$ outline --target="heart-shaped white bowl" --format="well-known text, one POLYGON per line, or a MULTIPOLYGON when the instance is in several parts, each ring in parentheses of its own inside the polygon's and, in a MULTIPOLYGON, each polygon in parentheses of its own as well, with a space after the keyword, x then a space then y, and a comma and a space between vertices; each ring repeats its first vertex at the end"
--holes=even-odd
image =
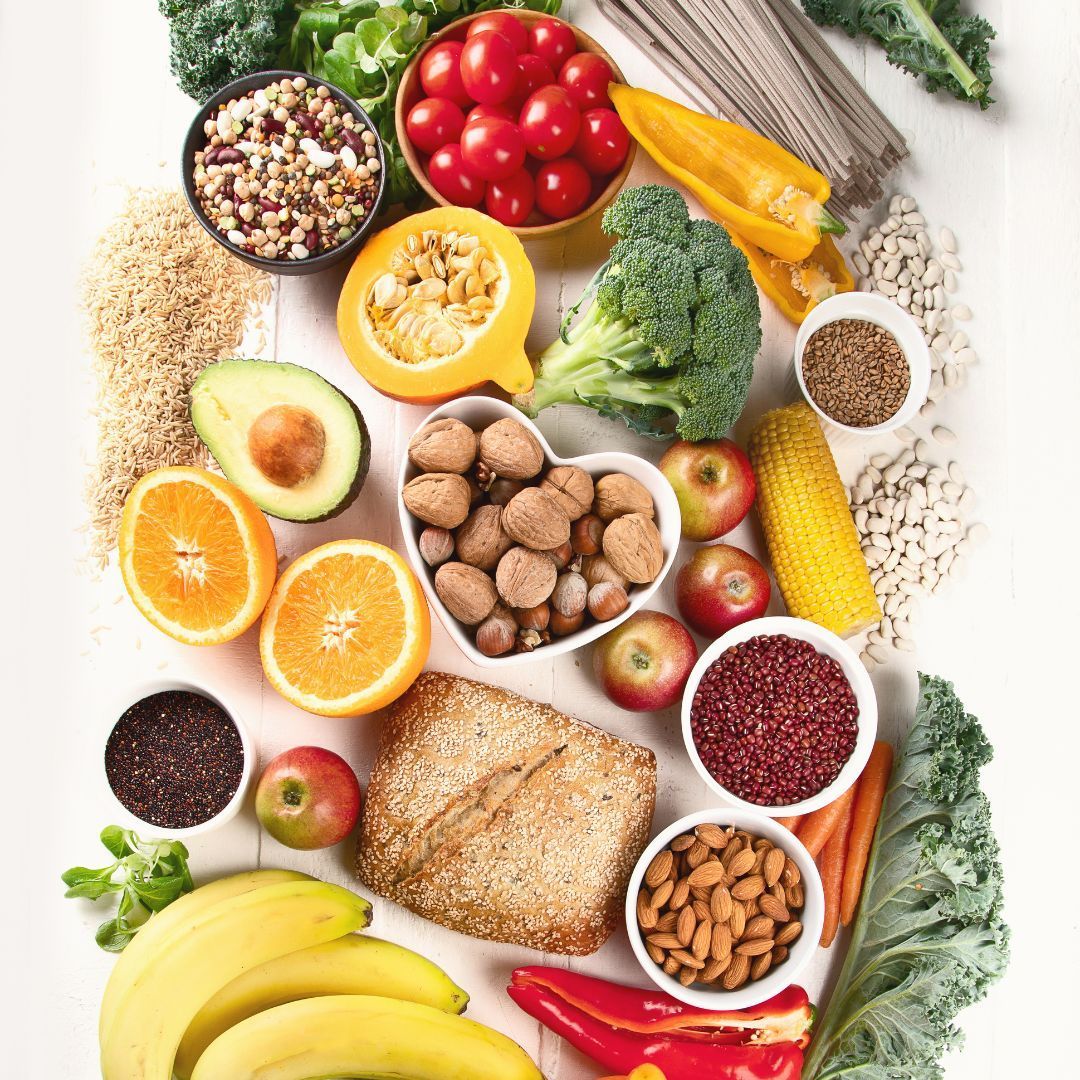
MULTIPOLYGON (((452 417, 479 431, 500 419, 512 418, 532 432, 545 450, 546 468, 558 465, 575 465, 585 470, 595 479, 610 473, 621 472, 639 481, 651 493, 665 557, 661 571, 652 583, 634 586, 629 593, 629 606, 619 617, 604 622, 594 623, 532 651, 489 657, 477 650, 469 628, 457 621, 444 606, 434 587, 434 572, 419 554, 418 539, 426 524, 411 515, 400 496, 398 502, 400 523, 409 557, 433 610, 462 652, 476 665, 491 668, 509 667, 565 654, 596 640, 616 627, 649 602, 670 570, 677 552, 681 534, 681 518, 678 503, 671 485, 654 465, 633 455, 620 452, 600 452, 572 458, 563 458, 556 455, 541 432, 524 414, 507 402, 485 396, 468 396, 442 404, 425 418, 416 430, 435 420, 452 417)), ((399 491, 421 471, 403 453, 399 479, 399 491)))

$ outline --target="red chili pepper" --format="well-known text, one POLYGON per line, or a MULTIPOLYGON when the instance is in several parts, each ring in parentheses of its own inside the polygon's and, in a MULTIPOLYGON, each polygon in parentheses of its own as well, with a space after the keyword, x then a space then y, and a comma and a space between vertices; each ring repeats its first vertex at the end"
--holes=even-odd
POLYGON ((511 979, 514 986, 535 986, 548 990, 572 1006, 613 1027, 646 1034, 668 1033, 677 1038, 720 1044, 743 1044, 764 1045, 782 1042, 793 1042, 804 1048, 809 1042, 813 1011, 804 989, 793 985, 759 1005, 744 1010, 714 1011, 687 1005, 660 991, 624 986, 559 968, 533 966, 516 969, 511 979))
POLYGON ((627 1076, 642 1063, 653 1064, 662 1070, 667 1080, 790 1080, 800 1080, 803 1052, 792 1043, 765 1045, 715 1045, 664 1034, 646 1034, 614 1027, 568 1004, 549 989, 535 985, 511 985, 508 994, 522 1009, 607 1069, 627 1076))

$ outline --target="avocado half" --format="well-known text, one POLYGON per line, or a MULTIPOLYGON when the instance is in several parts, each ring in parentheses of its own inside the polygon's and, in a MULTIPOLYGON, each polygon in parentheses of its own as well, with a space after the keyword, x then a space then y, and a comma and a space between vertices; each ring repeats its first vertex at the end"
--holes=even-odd
POLYGON ((294 364, 230 358, 207 366, 192 386, 190 411, 193 425, 227 477, 269 515, 289 521, 316 522, 338 515, 356 499, 366 478, 370 459, 370 439, 362 413, 348 397, 312 370, 294 364))

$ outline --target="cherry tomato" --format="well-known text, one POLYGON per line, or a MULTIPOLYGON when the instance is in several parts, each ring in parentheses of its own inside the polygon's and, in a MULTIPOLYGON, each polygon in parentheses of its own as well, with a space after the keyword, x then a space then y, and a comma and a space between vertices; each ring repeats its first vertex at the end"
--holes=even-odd
POLYGON ((461 59, 463 48, 462 42, 444 41, 428 49, 423 55, 420 65, 420 79, 425 93, 430 97, 438 97, 447 98, 459 106, 466 107, 471 104, 471 100, 464 87, 461 76, 461 59))
POLYGON ((465 89, 474 101, 485 104, 494 104, 504 101, 514 93, 517 85, 517 55, 511 42, 501 34, 491 30, 487 30, 469 38, 465 43, 461 56, 460 66, 461 78, 465 89))
POLYGON ((547 18, 536 22, 529 32, 529 44, 530 52, 539 56, 548 62, 553 71, 558 71, 564 62, 577 51, 577 44, 573 32, 567 24, 553 18, 547 18))
POLYGON ((569 157, 543 163, 537 173, 535 180, 535 193, 536 205, 542 213, 555 220, 562 220, 578 213, 589 203, 592 191, 592 184, 589 174, 579 162, 569 157))
POLYGON ((519 55, 517 62, 518 68, 518 78, 514 96, 521 104, 537 89, 555 83, 555 76, 550 65, 540 57, 530 53, 519 55))
POLYGON ((410 109, 406 121, 406 130, 410 139, 421 152, 431 154, 444 145, 459 139, 466 122, 461 109, 458 105, 446 98, 424 98, 410 109))
POLYGON ((593 176, 604 176, 616 171, 625 161, 630 145, 630 135, 617 113, 609 108, 595 108, 581 114, 581 125, 573 150, 574 157, 582 163, 593 176))
POLYGON ((499 180, 507 178, 523 167, 526 153, 524 140, 517 125, 501 118, 488 117, 478 119, 465 126, 460 139, 463 163, 469 171, 484 180, 499 180))
POLYGON ((580 126, 580 115, 567 92, 560 87, 552 85, 537 90, 527 99, 520 114, 519 123, 528 152, 540 160, 550 160, 563 156, 572 148, 580 126))
POLYGON ((508 178, 491 182, 488 186, 485 198, 485 208, 488 214, 505 225, 514 226, 523 224, 531 213, 535 199, 534 181, 528 170, 522 168, 508 178))
POLYGON ((428 176, 435 189, 452 204, 460 206, 475 207, 483 200, 485 192, 485 183, 466 169, 462 157, 461 148, 458 143, 451 143, 442 147, 431 156, 428 163, 428 176))
POLYGON ((486 31, 495 31, 507 38, 517 53, 525 53, 528 48, 528 33, 523 23, 512 13, 505 11, 491 11, 480 15, 469 24, 467 39, 486 31))
POLYGON ((519 111, 515 109, 509 103, 500 103, 495 105, 479 104, 474 106, 465 117, 465 125, 470 124, 475 120, 492 117, 506 120, 516 125, 519 111))
POLYGON ((569 94, 579 109, 584 110, 602 106, 611 107, 607 89, 614 76, 611 67, 601 56, 591 53, 580 52, 571 56, 562 66, 559 72, 558 82, 569 94))

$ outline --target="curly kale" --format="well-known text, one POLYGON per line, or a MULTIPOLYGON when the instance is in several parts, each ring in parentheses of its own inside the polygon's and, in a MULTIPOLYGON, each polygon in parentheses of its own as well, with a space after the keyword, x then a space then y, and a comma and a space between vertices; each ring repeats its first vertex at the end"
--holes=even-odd
POLYGON ((1002 870, 988 802, 979 785, 979 771, 993 753, 978 719, 967 713, 948 681, 920 674, 920 696, 914 724, 899 755, 885 799, 847 958, 807 1057, 803 1075, 806 1080, 887 1080, 898 1077, 938 1080, 944 1075, 938 1059, 961 1038, 953 1020, 964 1008, 982 998, 1007 967, 1009 931, 1002 918, 1002 870))
POLYGON ((670 437, 673 419, 676 433, 692 441, 722 437, 740 415, 746 400, 761 337, 759 300, 745 257, 732 243, 726 230, 716 222, 690 219, 685 200, 670 186, 649 185, 624 191, 604 213, 603 229, 617 238, 609 257, 564 321, 559 339, 540 354, 533 391, 515 400, 532 417, 551 404, 567 403, 586 405, 606 416, 621 419, 639 433, 660 438, 670 437), (589 307, 575 324, 576 315, 587 302, 589 307))
POLYGON ((171 70, 183 91, 199 101, 205 100, 222 86, 247 74, 276 67, 285 27, 295 15, 293 0, 159 0, 159 11, 169 21, 171 70))
POLYGON ((997 35, 992 26, 982 16, 962 14, 957 0, 801 0, 808 17, 823 26, 838 26, 853 37, 863 33, 878 42, 885 49, 888 61, 916 76, 925 76, 925 88, 932 93, 942 88, 959 99, 975 101, 985 110, 992 102, 989 92, 992 75, 988 56, 991 40, 997 35))

